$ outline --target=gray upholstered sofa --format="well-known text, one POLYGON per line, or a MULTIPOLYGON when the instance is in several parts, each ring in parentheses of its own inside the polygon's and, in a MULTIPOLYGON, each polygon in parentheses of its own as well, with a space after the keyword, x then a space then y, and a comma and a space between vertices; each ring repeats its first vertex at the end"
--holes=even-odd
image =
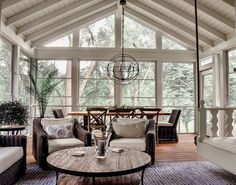
POLYGON ((0 135, 0 185, 9 185, 16 181, 18 178, 25 174, 26 168, 26 154, 27 138, 28 137, 19 135, 15 136, 6 136, 0 135))
POLYGON ((117 121, 112 121, 108 131, 109 132, 108 137, 109 146, 112 148, 123 148, 136 150, 141 151, 143 151, 149 154, 151 158, 151 164, 154 164, 155 160, 155 147, 156 143, 155 136, 155 121, 153 120, 147 120, 143 129, 142 123, 139 121, 145 119, 129 119, 117 118, 118 122, 121 122, 122 127, 117 129, 114 124, 117 121), (142 131, 140 130, 145 129, 142 131), (136 125, 138 124, 139 126, 136 125))

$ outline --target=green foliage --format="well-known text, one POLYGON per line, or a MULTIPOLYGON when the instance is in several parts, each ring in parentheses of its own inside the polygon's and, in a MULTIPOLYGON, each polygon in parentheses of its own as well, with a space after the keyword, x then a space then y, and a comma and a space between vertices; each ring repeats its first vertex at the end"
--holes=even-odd
POLYGON ((47 66, 47 63, 43 64, 42 62, 40 66, 34 64, 32 68, 32 71, 28 73, 30 79, 31 85, 31 87, 28 87, 27 90, 30 91, 31 94, 34 94, 38 102, 40 116, 42 119, 45 115, 46 110, 48 105, 50 96, 56 87, 61 81, 56 80, 55 78, 56 78, 58 74, 58 70, 54 68, 51 66, 47 66), (40 74, 41 78, 39 78, 38 74, 40 74))
POLYGON ((1 104, 0 105, 0 124, 3 125, 16 125, 14 124, 21 125, 26 125, 29 117, 27 107, 22 104, 18 101, 8 101, 10 102, 5 102, 1 104))
POLYGON ((11 46, 4 42, 0 40, 0 69, 1 73, 0 84, 0 94, 1 94, 0 98, 0 102, 1 102, 12 99, 11 98, 10 93, 11 85, 10 87, 11 81, 11 57, 12 55, 11 46))

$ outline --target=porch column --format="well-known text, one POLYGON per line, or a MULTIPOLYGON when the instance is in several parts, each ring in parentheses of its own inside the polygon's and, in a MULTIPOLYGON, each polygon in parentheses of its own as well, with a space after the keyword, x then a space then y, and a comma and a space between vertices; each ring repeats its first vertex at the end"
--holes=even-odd
MULTIPOLYGON (((215 71, 214 75, 215 83, 215 91, 216 101, 215 103, 216 107, 222 107, 226 106, 227 102, 227 61, 227 52, 225 51, 220 51, 219 53, 215 55, 215 71)), ((222 137, 224 136, 224 115, 223 111, 220 111, 218 115, 219 115, 219 122, 220 124, 218 125, 219 129, 219 136, 222 137)))
POLYGON ((20 53, 20 46, 18 45, 14 45, 13 47, 12 64, 12 100, 17 100, 18 98, 18 85, 19 69, 20 53))

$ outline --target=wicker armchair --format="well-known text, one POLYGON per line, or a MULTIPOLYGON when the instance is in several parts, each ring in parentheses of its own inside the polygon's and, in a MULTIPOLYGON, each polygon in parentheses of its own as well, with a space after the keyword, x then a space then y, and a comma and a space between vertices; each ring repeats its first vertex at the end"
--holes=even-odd
MULTIPOLYGON (((4 147, 10 147, 21 146, 23 149, 23 157, 19 160, 16 162, 6 170, 0 174, 0 185, 9 185, 16 181, 18 179, 23 175, 25 174, 26 170, 26 154, 27 142, 27 138, 26 136, 18 135, 12 136, 14 135, 8 136, 6 136, 0 135, 0 145, 3 149, 4 151, 4 147)), ((1 156, 2 154, 2 153, 0 154, 1 156)))
POLYGON ((166 141, 173 141, 178 142, 177 126, 178 122, 181 112, 181 110, 172 110, 169 120, 167 123, 163 122, 159 122, 158 127, 158 138, 159 142, 166 141))
MULTIPOLYGON (((149 120, 149 122, 147 126, 146 134, 145 139, 146 147, 145 152, 149 154, 151 158, 151 164, 154 164, 155 160, 155 129, 156 131, 155 127, 156 125, 154 120, 149 120)), ((117 137, 113 129, 112 124, 111 124, 107 132, 109 133, 108 136, 108 140, 109 146, 111 141, 116 139, 117 137)), ((124 143, 124 147, 125 149, 125 145, 124 143)), ((128 137, 127 140, 129 139, 128 137)), ((133 148, 128 148, 131 149, 133 148)))
MULTIPOLYGON (((48 141, 49 139, 41 124, 41 122, 40 118, 36 118, 33 122, 33 140, 32 145, 33 149, 32 152, 38 164, 41 168, 46 169, 47 167, 47 163, 46 159, 49 154, 49 143, 48 141)), ((83 142, 85 146, 91 146, 92 144, 91 133, 88 133, 90 132, 84 130, 80 125, 77 119, 75 119, 74 122, 74 126, 73 131, 75 138, 76 138, 83 142)))

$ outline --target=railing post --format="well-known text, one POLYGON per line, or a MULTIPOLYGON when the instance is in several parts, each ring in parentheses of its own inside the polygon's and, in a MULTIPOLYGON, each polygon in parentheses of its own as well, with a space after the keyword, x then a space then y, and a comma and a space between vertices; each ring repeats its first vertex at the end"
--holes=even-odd
POLYGON ((206 136, 206 123, 207 125, 206 120, 206 109, 204 107, 204 102, 205 104, 204 100, 202 100, 200 101, 199 116, 199 140, 201 143, 206 136))
POLYGON ((212 115, 211 124, 212 122, 211 132, 212 130, 212 137, 211 135, 212 138, 217 137, 218 137, 217 130, 218 132, 218 127, 217 123, 218 125, 218 120, 217 116, 219 111, 218 109, 211 109, 210 111, 212 115))
POLYGON ((233 128, 233 124, 232 126, 233 120, 232 116, 233 112, 233 109, 227 109, 226 108, 225 113, 226 118, 224 122, 225 133, 225 137, 231 137, 234 135, 232 134, 233 128))

